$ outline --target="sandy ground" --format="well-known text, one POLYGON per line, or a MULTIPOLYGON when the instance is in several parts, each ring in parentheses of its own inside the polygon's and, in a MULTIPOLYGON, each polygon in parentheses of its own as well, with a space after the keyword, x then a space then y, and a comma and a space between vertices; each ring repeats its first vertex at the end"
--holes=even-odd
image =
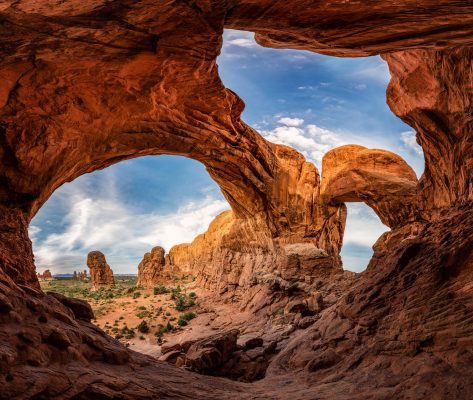
POLYGON ((194 326, 199 326, 198 331, 202 330, 201 323, 195 324, 195 320, 203 320, 198 318, 187 321, 187 326, 178 326, 178 319, 183 313, 192 312, 197 318, 202 311, 199 302, 199 290, 195 288, 193 282, 175 282, 166 284, 167 288, 180 287, 182 293, 187 295, 192 292, 196 293, 195 305, 183 311, 176 310, 174 301, 171 297, 171 293, 159 294, 155 295, 152 288, 146 289, 134 287, 135 278, 128 280, 117 280, 117 286, 110 290, 114 297, 97 299, 93 297, 96 293, 91 288, 90 283, 74 281, 71 279, 51 280, 40 282, 44 291, 56 291, 66 295, 87 300, 94 310, 95 318, 92 322, 109 334, 136 351, 157 357, 161 356, 161 344, 167 343, 169 339, 176 341, 175 337, 179 337, 184 334, 186 338, 193 337, 194 326), (164 333, 159 340, 155 333, 169 323, 173 326, 173 331, 164 333), (145 320, 149 328, 149 332, 139 332, 138 325, 145 320), (127 328, 134 331, 134 335, 129 335, 127 328), (129 292, 129 287, 134 290, 129 292))

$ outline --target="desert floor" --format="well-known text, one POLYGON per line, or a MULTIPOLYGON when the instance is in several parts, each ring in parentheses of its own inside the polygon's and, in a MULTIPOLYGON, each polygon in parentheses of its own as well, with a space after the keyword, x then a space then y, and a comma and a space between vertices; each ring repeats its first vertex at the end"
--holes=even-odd
POLYGON ((70 278, 58 278, 42 281, 41 286, 44 292, 53 291, 70 297, 74 297, 86 300, 92 307, 95 316, 94 323, 106 332, 134 350, 157 357, 161 354, 161 345, 178 336, 192 336, 194 318, 201 313, 207 313, 199 305, 198 293, 192 281, 174 281, 166 286, 162 285, 156 288, 146 289, 136 285, 137 278, 133 276, 116 276, 115 281, 115 287, 107 289, 92 290, 91 283, 74 280, 70 278))

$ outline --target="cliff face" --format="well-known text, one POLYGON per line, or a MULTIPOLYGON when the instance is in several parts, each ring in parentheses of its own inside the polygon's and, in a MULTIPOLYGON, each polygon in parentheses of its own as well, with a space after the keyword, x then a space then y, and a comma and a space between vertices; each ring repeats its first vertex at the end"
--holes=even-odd
POLYGON ((222 1, 166 2, 6 0, 0 6, 0 339, 0 377, 3 397, 128 398, 287 398, 288 394, 298 398, 352 398, 472 398, 471 343, 472 298, 471 253, 472 217, 472 80, 473 6, 462 0, 401 0, 385 2, 352 2, 222 1), (203 163, 228 200, 233 212, 220 217, 222 234, 207 235, 169 256, 185 264, 204 242, 224 244, 218 254, 204 255, 221 263, 222 274, 200 264, 202 281, 211 286, 222 280, 240 283, 260 268, 270 271, 272 267, 265 258, 269 248, 280 263, 285 256, 289 261, 277 270, 291 277, 314 265, 299 257, 307 254, 311 260, 322 251, 307 248, 308 243, 327 253, 336 271, 345 215, 343 201, 366 200, 393 229, 377 241, 375 255, 366 273, 307 330, 294 336, 268 368, 266 378, 253 386, 190 374, 125 349, 87 321, 83 307, 40 292, 27 227, 30 219, 58 186, 81 175, 129 158, 154 154, 173 154, 191 157, 203 163), (318 171, 294 150, 269 143, 239 119, 244 103, 221 83, 215 60, 221 48, 223 27, 255 31, 258 42, 268 46, 305 49, 337 56, 384 55, 392 75, 386 98, 393 112, 415 128, 426 158, 426 170, 415 190, 408 170, 392 155, 378 152, 366 158, 356 150, 347 162, 347 167, 333 175, 334 187, 325 187, 320 198, 318 171), (384 187, 393 189, 387 197, 370 183, 373 171, 366 170, 372 158, 380 157, 403 176, 410 188, 404 202, 396 200, 399 180, 391 174, 380 177, 384 187), (236 265, 251 265, 233 276, 228 264, 240 257, 236 265), (353 162, 360 172, 357 178, 348 172, 353 162), (404 224, 396 225, 394 217, 399 211, 404 224))

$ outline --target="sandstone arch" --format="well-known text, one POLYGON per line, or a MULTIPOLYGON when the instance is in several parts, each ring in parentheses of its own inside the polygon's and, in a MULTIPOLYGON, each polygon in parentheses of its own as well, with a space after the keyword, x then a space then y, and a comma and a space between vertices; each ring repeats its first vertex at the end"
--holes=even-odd
MULTIPOLYGON (((352 392, 364 398, 378 394, 381 387, 386 397, 418 397, 419 393, 447 398, 471 398, 471 348, 473 308, 471 298, 472 172, 472 81, 473 5, 453 0, 398 0, 375 5, 370 2, 259 1, 131 2, 7 0, 0 5, 0 159, 0 310, 2 342, 2 396, 35 396, 152 398, 158 396, 189 396, 253 398, 258 397, 278 398, 284 390, 301 399, 314 397, 337 398, 352 392), (397 229, 380 239, 367 274, 301 338, 293 338, 273 366, 265 384, 251 386, 200 377, 165 366, 123 348, 80 318, 80 305, 64 305, 36 290, 32 250, 27 234, 27 223, 56 187, 80 175, 125 159, 146 154, 182 154, 205 163, 240 216, 261 212, 269 237, 304 232, 312 219, 312 172, 302 175, 287 172, 286 150, 268 145, 239 119, 243 104, 220 83, 215 62, 224 26, 255 31, 260 44, 305 49, 338 56, 383 55, 393 75, 387 92, 390 109, 415 128, 426 158, 426 171, 418 187, 420 220, 397 229), (296 369, 301 378, 292 385, 280 376, 296 369), (108 365, 108 374, 103 374, 103 362, 108 365)), ((330 227, 323 225, 318 232, 326 231, 320 242, 330 242, 330 227)), ((329 217, 343 211, 319 207, 329 217)))
POLYGON ((321 189, 321 196, 324 202, 330 203, 351 202, 366 202, 377 214, 385 225, 394 228, 405 225, 409 220, 415 221, 417 211, 417 178, 415 173, 401 157, 389 151, 377 149, 370 149, 357 145, 345 145, 329 151, 323 158, 322 164, 323 174, 321 189))

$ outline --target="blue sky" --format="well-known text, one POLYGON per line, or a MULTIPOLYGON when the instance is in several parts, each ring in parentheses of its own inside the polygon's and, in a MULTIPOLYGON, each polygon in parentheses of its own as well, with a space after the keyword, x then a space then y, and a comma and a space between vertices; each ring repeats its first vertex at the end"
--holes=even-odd
MULTIPOLYGON (((222 53, 218 60, 220 74, 225 85, 237 93, 247 103, 242 118, 270 141, 287 144, 299 150, 320 169, 320 161, 325 152, 342 144, 353 143, 394 151, 406 159, 420 177, 423 169, 423 157, 412 129, 392 114, 385 102, 385 89, 390 76, 386 64, 378 57, 358 59, 335 58, 302 51, 265 49, 256 44, 251 33, 236 31, 225 31, 222 53)), ((30 229, 38 270, 49 268, 55 273, 65 273, 84 268, 87 252, 94 250, 102 250, 115 273, 135 273, 143 254, 155 245, 161 245, 168 250, 172 245, 190 241, 199 233, 203 232, 216 214, 229 208, 218 188, 200 163, 178 156, 149 156, 123 162, 104 170, 85 175, 57 190, 32 221, 30 229)), ((372 210, 363 204, 353 203, 348 205, 348 218, 342 255, 345 268, 358 271, 363 270, 372 254, 371 246, 383 231, 387 230, 372 210)))

